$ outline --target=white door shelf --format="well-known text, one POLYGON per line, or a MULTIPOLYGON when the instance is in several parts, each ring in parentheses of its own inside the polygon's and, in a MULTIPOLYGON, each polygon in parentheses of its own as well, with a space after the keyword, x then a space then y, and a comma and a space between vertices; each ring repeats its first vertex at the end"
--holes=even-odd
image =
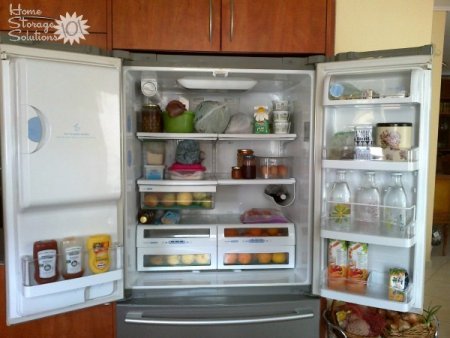
POLYGON ((353 170, 361 170, 384 171, 395 171, 400 172, 415 171, 419 169, 419 163, 416 161, 409 162, 407 161, 403 162, 399 162, 378 160, 322 160, 322 168, 340 169, 353 170))

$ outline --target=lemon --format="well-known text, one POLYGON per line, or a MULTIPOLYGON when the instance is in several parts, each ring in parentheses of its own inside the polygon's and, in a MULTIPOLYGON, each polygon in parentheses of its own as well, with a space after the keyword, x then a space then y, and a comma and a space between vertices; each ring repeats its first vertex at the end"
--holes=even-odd
POLYGON ((332 210, 331 215, 331 216, 334 220, 337 223, 341 223, 348 220, 350 216, 351 210, 347 204, 336 204, 332 210))
POLYGON ((192 193, 188 192, 179 192, 177 195, 177 204, 181 206, 189 206, 192 204, 193 200, 193 198, 192 193))

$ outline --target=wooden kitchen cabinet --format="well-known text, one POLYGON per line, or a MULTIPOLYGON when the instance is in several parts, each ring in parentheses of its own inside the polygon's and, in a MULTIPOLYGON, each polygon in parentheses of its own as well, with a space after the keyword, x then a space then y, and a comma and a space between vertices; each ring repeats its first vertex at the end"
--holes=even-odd
POLYGON ((185 51, 237 53, 245 54, 260 53, 269 54, 273 53, 294 54, 323 54, 332 55, 334 50, 334 0, 210 0, 140 0, 129 2, 122 0, 112 0, 113 22, 112 36, 114 49, 186 52, 185 51))
POLYGON ((5 273, 5 266, 0 263, 0 337, 17 338, 96 338, 100 337, 105 338, 115 338, 115 303, 106 304, 58 315, 36 320, 29 322, 10 326, 6 326, 5 273))
MULTIPOLYGON (((22 41, 29 42, 39 41, 48 42, 53 42, 47 38, 54 35, 55 29, 49 26, 50 24, 55 25, 55 19, 60 20, 61 14, 64 18, 67 13, 72 16, 75 12, 77 17, 83 15, 83 20, 87 20, 87 30, 89 34, 85 34, 85 39, 80 39, 80 44, 94 46, 106 49, 110 44, 109 40, 110 12, 110 0, 10 0, 0 7, 0 31, 4 34, 8 35, 10 41, 16 42, 18 36, 25 37, 22 41), (39 19, 36 17, 44 17, 44 19, 39 19)), ((62 43, 62 39, 55 42, 62 43)))
POLYGON ((220 26, 221 0, 136 0, 131 2, 124 0, 112 0, 112 27, 113 49, 141 50, 176 51, 220 51, 220 26))

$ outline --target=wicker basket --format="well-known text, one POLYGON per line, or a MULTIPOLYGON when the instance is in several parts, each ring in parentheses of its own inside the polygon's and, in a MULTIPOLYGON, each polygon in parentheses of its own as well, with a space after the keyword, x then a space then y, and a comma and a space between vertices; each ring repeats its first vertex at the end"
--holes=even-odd
POLYGON ((383 338, 433 338, 438 337, 438 333, 439 323, 435 316, 431 325, 421 324, 416 325, 409 329, 405 330, 401 332, 391 331, 386 330, 383 334, 383 338))

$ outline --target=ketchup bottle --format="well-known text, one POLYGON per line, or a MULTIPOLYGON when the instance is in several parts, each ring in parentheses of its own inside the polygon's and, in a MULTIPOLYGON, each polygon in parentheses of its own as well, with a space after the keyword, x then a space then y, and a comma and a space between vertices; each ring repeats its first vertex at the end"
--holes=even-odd
POLYGON ((33 246, 33 256, 34 260, 35 268, 34 278, 38 284, 42 284, 56 281, 58 278, 58 254, 57 242, 54 240, 44 240, 35 242, 33 246))

